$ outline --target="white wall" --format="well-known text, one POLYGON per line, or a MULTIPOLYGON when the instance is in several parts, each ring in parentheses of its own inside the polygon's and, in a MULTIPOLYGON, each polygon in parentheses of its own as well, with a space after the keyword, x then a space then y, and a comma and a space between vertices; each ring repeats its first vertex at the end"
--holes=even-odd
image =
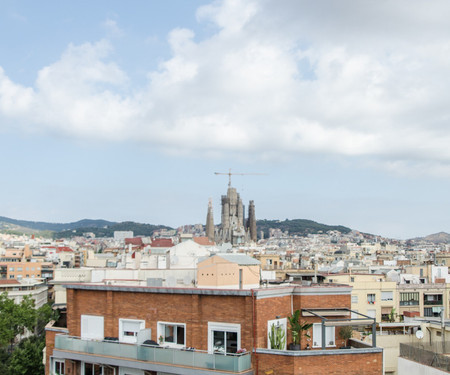
POLYGON ((429 366, 423 365, 413 361, 400 357, 398 359, 398 375, 448 375, 448 372, 437 369, 429 366))

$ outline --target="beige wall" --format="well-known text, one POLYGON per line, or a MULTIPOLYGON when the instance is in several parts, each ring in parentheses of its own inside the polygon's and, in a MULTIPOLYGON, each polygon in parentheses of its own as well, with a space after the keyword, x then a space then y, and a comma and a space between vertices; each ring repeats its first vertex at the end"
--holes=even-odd
POLYGON ((251 288, 259 286, 260 278, 260 265, 243 266, 227 261, 219 256, 215 256, 198 263, 197 276, 197 284, 199 287, 222 288, 239 288, 239 271, 242 270, 242 288, 251 288))
POLYGON ((366 315, 370 315, 371 311, 375 310, 375 317, 377 322, 381 322, 382 312, 386 313, 391 312, 392 308, 396 308, 396 313, 398 313, 398 299, 397 286, 396 282, 385 281, 384 275, 372 274, 342 274, 338 275, 328 275, 324 281, 329 283, 331 279, 335 283, 347 284, 353 287, 352 292, 352 310, 356 310, 358 312, 366 315), (392 291, 392 300, 382 300, 382 291, 387 292, 392 291), (369 303, 368 301, 368 294, 375 294, 375 303, 369 303))

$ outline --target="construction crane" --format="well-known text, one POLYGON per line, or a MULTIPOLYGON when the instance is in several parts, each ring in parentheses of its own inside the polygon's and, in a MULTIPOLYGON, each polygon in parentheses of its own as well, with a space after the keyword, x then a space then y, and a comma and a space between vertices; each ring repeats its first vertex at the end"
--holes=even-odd
POLYGON ((264 173, 232 173, 230 168, 228 173, 220 172, 216 172, 213 174, 218 175, 228 175, 229 177, 229 182, 228 186, 231 187, 231 176, 234 175, 267 175, 264 173))

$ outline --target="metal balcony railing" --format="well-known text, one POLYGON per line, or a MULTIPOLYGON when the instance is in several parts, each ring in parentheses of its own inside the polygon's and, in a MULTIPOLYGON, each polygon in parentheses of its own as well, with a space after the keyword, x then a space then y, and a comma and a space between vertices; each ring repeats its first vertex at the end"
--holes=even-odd
POLYGON ((154 346, 130 344, 108 341, 89 340, 67 335, 57 335, 55 338, 55 349, 71 351, 102 356, 112 356, 127 359, 160 363, 164 364, 214 370, 227 371, 237 373, 251 369, 251 357, 250 353, 236 354, 213 354, 208 352, 197 350, 187 350, 154 346))

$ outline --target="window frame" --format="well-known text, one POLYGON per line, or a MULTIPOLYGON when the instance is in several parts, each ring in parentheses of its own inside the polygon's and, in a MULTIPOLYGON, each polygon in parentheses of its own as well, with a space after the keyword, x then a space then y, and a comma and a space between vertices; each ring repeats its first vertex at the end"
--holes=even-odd
MULTIPOLYGON (((230 332, 231 333, 236 333, 237 335, 236 352, 241 348, 241 324, 230 323, 218 322, 208 322, 208 353, 214 353, 214 345, 213 341, 214 337, 213 331, 222 331, 226 333, 230 332)), ((226 352, 227 345, 224 343, 225 352, 223 354, 225 355, 230 354, 234 354, 236 353, 226 352)))
POLYGON ((186 347, 186 323, 160 321, 159 321, 157 323, 157 340, 158 344, 176 348, 181 348, 186 347), (166 326, 183 327, 184 331, 183 344, 179 344, 177 343, 178 339, 178 335, 177 330, 174 329, 174 342, 166 342, 165 339, 165 328, 166 326), (160 343, 160 337, 162 336, 164 340, 160 343))
MULTIPOLYGON (((137 339, 138 335, 141 330, 145 329, 145 320, 134 319, 120 318, 119 321, 119 340, 120 342, 129 343, 137 343, 137 339), (125 335, 124 327, 124 323, 135 323, 139 324, 139 330, 137 331, 133 331, 137 334, 133 335, 125 335)), ((132 331, 126 331, 129 332, 134 332, 132 331)))
MULTIPOLYGON (((267 334, 267 348, 271 349, 269 335, 271 331, 271 327, 273 323, 275 326, 279 325, 279 327, 283 330, 285 334, 285 338, 287 337, 287 318, 279 318, 281 319, 269 320, 268 319, 267 325, 268 329, 267 334)), ((284 347, 284 348, 280 350, 286 350, 286 341, 288 340, 285 340, 284 347)))
POLYGON ((82 339, 95 340, 103 340, 104 338, 104 318, 105 317, 96 315, 82 314, 80 317, 80 327, 81 337, 82 339), (89 318, 91 318, 92 322, 91 324, 97 328, 101 321, 102 333, 101 335, 93 334, 91 333, 93 332, 92 328, 89 328, 89 318), (86 321, 88 322, 88 327, 84 327, 84 328, 88 328, 86 329, 82 329, 86 321))
POLYGON ((59 358, 51 357, 51 375, 65 375, 65 359, 59 358), (61 373, 57 373, 55 368, 57 363, 62 364, 63 366, 63 372, 61 373))
POLYGON ((381 301, 393 301, 394 294, 393 291, 381 291, 381 301), (391 295, 389 296, 391 297, 386 297, 387 294, 391 295))
MULTIPOLYGON (((322 348, 322 323, 314 323, 313 326, 312 348, 322 348), (316 336, 316 331, 318 335, 318 338, 314 337, 316 336), (319 343, 316 345, 314 344, 319 343)), ((325 346, 326 348, 331 347, 336 347, 336 326, 325 326, 325 338, 326 342, 325 346), (332 345, 328 344, 329 341, 330 343, 330 334, 332 339, 333 344, 332 345)))

